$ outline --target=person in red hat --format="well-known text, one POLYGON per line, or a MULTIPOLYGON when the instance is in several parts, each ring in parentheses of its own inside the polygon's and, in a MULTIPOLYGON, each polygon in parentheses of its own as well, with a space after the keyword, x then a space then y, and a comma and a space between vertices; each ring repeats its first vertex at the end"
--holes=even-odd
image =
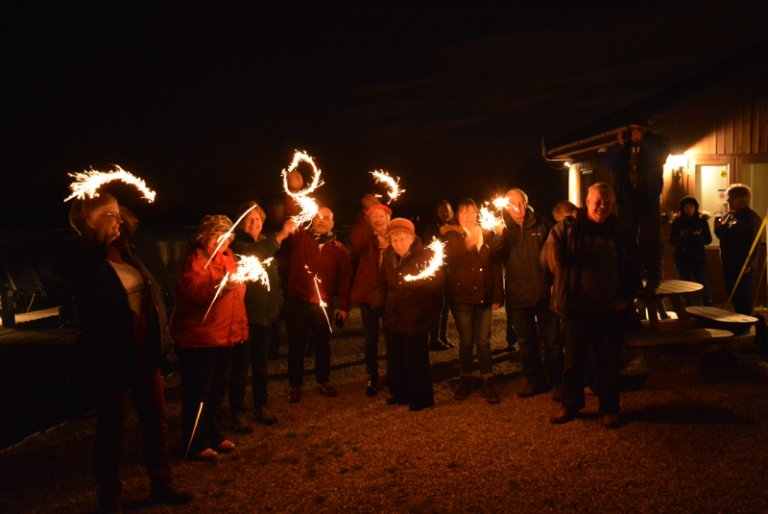
POLYGON ((388 206, 381 203, 372 194, 362 197, 363 215, 353 229, 350 236, 352 250, 358 256, 358 263, 351 292, 351 301, 359 303, 364 332, 364 350, 366 369, 369 377, 365 394, 370 397, 377 395, 379 386, 378 359, 378 348, 380 316, 371 306, 371 294, 377 278, 382 257, 389 244, 387 233, 392 211, 388 206))
POLYGON ((386 346, 388 386, 392 396, 387 400, 388 404, 409 405, 409 410, 417 411, 434 406, 434 395, 429 369, 428 334, 439 313, 441 291, 444 281, 444 272, 441 267, 432 276, 410 281, 405 277, 420 274, 434 256, 432 250, 424 247, 416 235, 413 223, 405 218, 395 218, 390 221, 387 233, 390 245, 382 257, 380 273, 372 295, 372 307, 382 312, 386 346))

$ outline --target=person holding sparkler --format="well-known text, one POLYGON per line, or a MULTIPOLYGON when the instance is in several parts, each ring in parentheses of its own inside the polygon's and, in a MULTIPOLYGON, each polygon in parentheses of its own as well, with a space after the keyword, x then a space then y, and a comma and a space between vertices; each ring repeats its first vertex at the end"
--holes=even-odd
MULTIPOLYGON (((251 380, 254 409, 254 421, 266 425, 273 425, 278 421, 266 408, 268 398, 267 391, 267 367, 272 335, 272 326, 279 316, 283 305, 283 293, 276 263, 265 266, 269 277, 268 286, 259 282, 249 282, 246 287, 245 302, 249 325, 249 339, 235 345, 233 355, 233 365, 229 391, 229 399, 230 411, 233 417, 233 430, 242 433, 249 433, 253 430, 245 417, 245 388, 249 365, 251 369, 251 380)), ((230 246, 237 255, 246 256, 254 256, 263 261, 273 257, 283 242, 296 228, 296 224, 288 218, 280 231, 267 235, 263 234, 262 229, 267 216, 264 211, 255 201, 249 201, 240 208, 239 217, 246 213, 230 246)))
POLYGON ((416 235, 413 223, 405 218, 395 218, 389 223, 388 232, 390 246, 383 254, 380 272, 372 297, 372 307, 382 312, 386 346, 388 387, 392 396, 387 400, 388 404, 409 405, 409 410, 417 411, 434 406, 434 396, 429 367, 428 333, 438 317, 440 302, 440 292, 444 282, 444 272, 441 266, 434 266, 434 273, 420 279, 422 271, 427 268, 435 253, 424 247, 416 235))
POLYGON ((378 361, 378 348, 380 315, 371 306, 371 295, 378 275, 383 253, 389 246, 387 231, 392 211, 388 206, 381 203, 373 195, 367 195, 362 198, 364 214, 352 230, 350 238, 352 248, 359 258, 351 294, 351 301, 359 303, 364 331, 364 347, 366 368, 369 378, 365 394, 370 397, 377 395, 379 386, 378 361))
POLYGON ((201 221, 196 231, 195 242, 182 265, 176 291, 176 307, 171 328, 176 343, 182 381, 182 414, 184 435, 188 450, 194 458, 201 460, 215 460, 220 452, 230 452, 236 445, 221 434, 221 405, 228 386, 234 345, 248 339, 248 321, 244 304, 245 286, 242 282, 226 280, 230 274, 235 273, 237 265, 229 244, 234 236, 231 232, 233 225, 230 219, 223 215, 207 215, 201 221))
POLYGON ((521 362, 527 384, 516 394, 523 399, 546 392, 551 388, 555 388, 555 395, 559 396, 563 361, 563 350, 558 338, 558 318, 548 307, 553 276, 542 261, 541 254, 552 225, 536 213, 528 203, 528 197, 524 191, 514 188, 507 192, 507 212, 511 218, 504 236, 505 296, 511 318, 507 321, 513 323, 518 338, 521 362))
POLYGON ((286 308, 286 325, 288 330, 289 346, 288 370, 289 376, 289 401, 296 404, 301 400, 304 371, 304 355, 307 344, 314 341, 316 378, 319 393, 329 397, 337 397, 337 391, 330 383, 330 336, 332 331, 330 317, 334 309, 334 298, 338 298, 339 309, 335 317, 337 323, 342 323, 347 319, 350 305, 351 260, 346 247, 337 240, 332 230, 334 226, 333 212, 327 207, 319 207, 317 215, 313 219, 311 229, 299 228, 291 237, 292 248, 288 286, 288 298, 286 308))
POLYGON ((125 238, 121 208, 113 196, 103 192, 96 196, 73 199, 69 216, 70 224, 79 235, 68 269, 68 276, 80 320, 80 331, 76 345, 76 374, 86 392, 95 396, 97 424, 93 462, 93 470, 98 486, 99 512, 120 512, 122 485, 118 474, 123 426, 131 398, 138 412, 143 435, 145 465, 151 480, 151 502, 182 505, 192 497, 176 490, 172 485, 169 461, 168 428, 160 365, 164 348, 170 349, 164 302, 156 282, 125 238))
POLYGON ((499 403, 499 398, 494 386, 490 344, 492 312, 503 304, 504 294, 501 266, 499 255, 502 241, 500 235, 503 229, 500 224, 497 228, 498 232, 483 230, 479 223, 479 211, 475 202, 469 198, 459 203, 457 217, 458 225, 447 225, 443 232, 446 245, 446 294, 460 339, 459 355, 460 381, 454 396, 456 400, 464 400, 471 392, 473 366, 473 346, 477 348, 478 363, 483 381, 482 392, 489 403, 499 403))

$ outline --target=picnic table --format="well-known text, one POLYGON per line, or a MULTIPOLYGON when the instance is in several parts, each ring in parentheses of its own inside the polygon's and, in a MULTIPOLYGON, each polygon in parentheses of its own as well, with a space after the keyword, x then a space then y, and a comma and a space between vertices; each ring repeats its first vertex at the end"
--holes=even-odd
POLYGON ((672 309, 677 315, 677 319, 681 321, 688 320, 690 317, 685 305, 684 299, 703 290, 703 286, 695 282, 673 279, 669 279, 660 281, 659 286, 652 290, 645 289, 638 291, 637 297, 644 305, 647 310, 649 329, 654 330, 659 329, 659 315, 658 306, 665 298, 669 299, 672 305, 672 309))

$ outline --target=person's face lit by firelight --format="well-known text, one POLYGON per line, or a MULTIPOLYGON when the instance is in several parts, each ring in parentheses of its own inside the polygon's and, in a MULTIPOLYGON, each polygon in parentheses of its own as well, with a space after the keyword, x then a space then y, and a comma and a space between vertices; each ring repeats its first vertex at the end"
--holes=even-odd
POLYGON ((94 209, 86 219, 86 224, 88 228, 88 238, 93 241, 100 244, 110 244, 120 236, 120 226, 122 223, 119 206, 116 200, 110 200, 109 202, 94 209))
POLYGON ((586 200, 587 210, 587 216, 589 220, 598 223, 604 223, 608 218, 612 212, 613 206, 615 202, 615 196, 612 190, 608 189, 594 188, 589 190, 586 200))

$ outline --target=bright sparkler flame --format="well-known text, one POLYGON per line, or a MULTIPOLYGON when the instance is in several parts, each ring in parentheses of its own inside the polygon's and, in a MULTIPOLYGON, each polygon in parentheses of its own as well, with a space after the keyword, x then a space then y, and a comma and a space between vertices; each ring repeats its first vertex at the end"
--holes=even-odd
POLYGON ((426 267, 422 271, 415 275, 411 274, 406 275, 402 278, 406 281, 411 282, 434 277, 436 273, 444 263, 444 247, 445 243, 435 238, 434 238, 427 247, 433 251, 433 255, 426 267))
POLYGON ((501 211, 502 209, 506 209, 509 205, 509 198, 506 196, 501 196, 493 199, 491 203, 492 203, 497 210, 501 211))
POLYGON ((483 231, 491 231, 495 230, 498 225, 503 222, 502 218, 497 217, 496 215, 485 206, 481 206, 479 213, 479 223, 483 231))
MULTIPOLYGON (((396 179, 391 176, 384 170, 375 170, 370 172, 376 182, 381 183, 387 186, 389 190, 387 193, 389 198, 386 204, 388 204, 397 199, 405 190, 400 188, 399 183, 400 179, 398 176, 396 179)), ((378 194, 375 197, 381 198, 383 196, 378 194)))
POLYGON ((282 170, 283 188, 286 194, 295 200, 299 206, 300 212, 290 218, 295 221, 297 225, 308 225, 318 213, 319 208, 314 199, 309 196, 312 193, 324 183, 320 180, 321 172, 316 165, 312 157, 305 152, 296 150, 292 161, 289 167, 282 170), (310 165, 313 171, 312 179, 309 185, 301 191, 296 192, 292 192, 288 185, 288 175, 297 168, 302 161, 310 165))
POLYGON ((115 164, 115 169, 108 172, 104 172, 92 169, 67 174, 76 180, 70 186, 71 194, 63 200, 66 202, 74 198, 83 199, 86 197, 93 198, 98 197, 98 189, 109 182, 116 181, 121 181, 127 184, 132 185, 138 189, 149 203, 153 203, 156 196, 156 192, 148 188, 144 180, 139 178, 115 164))
POLYGON ((237 270, 227 280, 243 283, 244 282, 257 282, 262 284, 269 292, 270 288, 269 276, 265 268, 271 264, 273 258, 268 258, 262 262, 256 256, 240 256, 237 265, 237 270))

